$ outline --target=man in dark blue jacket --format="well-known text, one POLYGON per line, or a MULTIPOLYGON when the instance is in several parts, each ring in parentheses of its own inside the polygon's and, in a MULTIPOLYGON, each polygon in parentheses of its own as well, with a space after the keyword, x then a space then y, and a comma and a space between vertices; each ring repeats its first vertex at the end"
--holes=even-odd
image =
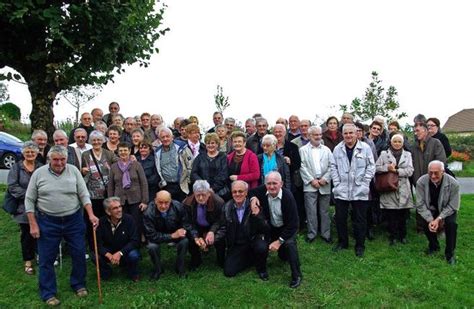
POLYGON ((264 217, 270 225, 269 245, 267 249, 271 252, 278 251, 278 256, 283 260, 287 260, 290 265, 292 275, 292 279, 290 283, 290 288, 297 288, 301 283, 302 277, 296 241, 299 219, 295 200, 290 190, 283 188, 282 176, 275 171, 269 173, 265 178, 265 185, 256 188, 250 191, 251 203, 252 211, 255 206, 260 206, 255 212, 255 216, 262 212, 264 217))
POLYGON ((138 249, 139 243, 139 238, 136 227, 135 222, 131 216, 123 213, 122 207, 119 197, 109 197, 104 202, 104 206, 106 215, 100 219, 97 229, 97 242, 99 257, 100 274, 102 279, 109 279, 112 274, 112 269, 111 265, 119 265, 127 270, 129 277, 135 282, 139 281, 138 264, 140 257, 138 249))

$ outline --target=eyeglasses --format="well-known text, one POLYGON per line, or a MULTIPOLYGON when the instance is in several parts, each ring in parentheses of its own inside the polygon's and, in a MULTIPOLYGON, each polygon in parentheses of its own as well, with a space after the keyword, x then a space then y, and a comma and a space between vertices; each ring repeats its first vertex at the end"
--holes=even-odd
POLYGON ((150 147, 147 145, 142 145, 141 144, 140 149, 147 149, 150 147))
POLYGON ((241 194, 247 192, 244 190, 232 190, 232 194, 241 194))
POLYGON ((438 127, 436 125, 427 125, 428 128, 438 127))
POLYGON ((374 129, 378 131, 381 131, 381 128, 377 127, 371 127, 371 129, 374 129))

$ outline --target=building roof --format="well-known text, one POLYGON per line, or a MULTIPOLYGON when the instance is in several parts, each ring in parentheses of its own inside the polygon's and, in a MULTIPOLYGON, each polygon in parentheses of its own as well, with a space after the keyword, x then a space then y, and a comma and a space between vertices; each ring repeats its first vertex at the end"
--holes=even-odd
POLYGON ((449 117, 447 121, 444 125, 442 129, 444 133, 457 133, 474 132, 474 108, 472 109, 464 109, 457 113, 449 117))

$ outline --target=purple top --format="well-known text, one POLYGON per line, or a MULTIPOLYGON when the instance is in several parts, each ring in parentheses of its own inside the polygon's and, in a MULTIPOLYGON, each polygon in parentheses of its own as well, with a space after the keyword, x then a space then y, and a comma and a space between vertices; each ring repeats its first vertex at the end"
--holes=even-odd
POLYGON ((206 227, 210 225, 209 224, 206 218, 206 205, 199 205, 201 204, 197 205, 197 224, 202 227, 206 227))
POLYGON ((242 222, 244 216, 245 208, 245 204, 240 207, 235 206, 236 212, 238 217, 239 223, 243 223, 242 222))

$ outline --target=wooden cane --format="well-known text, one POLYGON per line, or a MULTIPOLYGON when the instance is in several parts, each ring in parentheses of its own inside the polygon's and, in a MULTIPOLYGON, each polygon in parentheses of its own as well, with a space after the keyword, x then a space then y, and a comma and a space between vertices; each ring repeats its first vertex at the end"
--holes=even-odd
POLYGON ((102 304, 102 300, 101 281, 99 265, 99 255, 98 251, 97 242, 96 231, 94 227, 93 228, 93 236, 94 246, 96 265, 97 280, 99 296, 99 304, 102 304))

